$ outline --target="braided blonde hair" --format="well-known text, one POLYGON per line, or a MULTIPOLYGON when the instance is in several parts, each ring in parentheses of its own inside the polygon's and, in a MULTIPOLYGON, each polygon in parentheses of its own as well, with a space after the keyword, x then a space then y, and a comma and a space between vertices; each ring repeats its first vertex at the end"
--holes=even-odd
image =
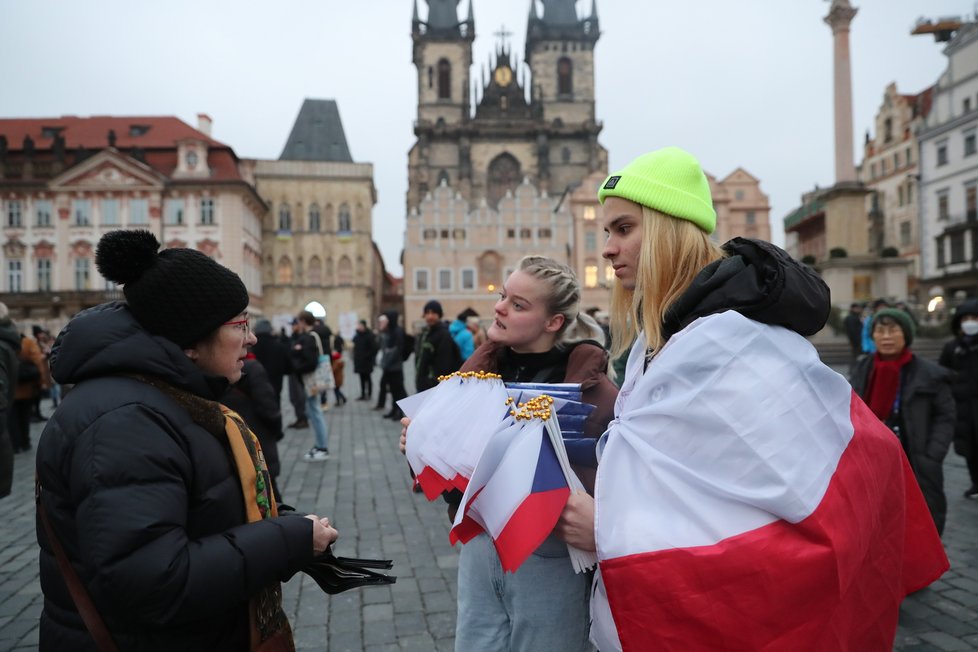
POLYGON ((580 311, 581 288, 574 271, 568 266, 548 257, 532 255, 523 258, 519 261, 517 269, 547 284, 546 309, 551 315, 560 314, 564 315, 564 322, 557 334, 555 345, 561 347, 587 340, 593 340, 599 343, 604 342, 604 333, 598 324, 589 316, 580 311))

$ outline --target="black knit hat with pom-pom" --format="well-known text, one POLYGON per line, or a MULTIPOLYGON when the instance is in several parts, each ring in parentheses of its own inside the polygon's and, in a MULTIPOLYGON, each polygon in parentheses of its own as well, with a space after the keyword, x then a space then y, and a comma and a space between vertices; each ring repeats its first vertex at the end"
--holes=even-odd
POLYGON ((183 348, 191 347, 246 309, 250 300, 247 289, 237 274, 199 251, 185 248, 160 249, 160 244, 153 234, 144 230, 117 230, 105 234, 98 243, 96 251, 96 267, 105 278, 121 285, 131 311, 142 326, 152 333, 165 337, 183 348))

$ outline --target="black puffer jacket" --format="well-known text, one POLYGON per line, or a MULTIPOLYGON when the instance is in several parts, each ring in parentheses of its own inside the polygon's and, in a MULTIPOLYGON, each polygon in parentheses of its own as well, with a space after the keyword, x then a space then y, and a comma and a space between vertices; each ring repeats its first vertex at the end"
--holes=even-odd
MULTIPOLYGON (((203 375, 176 344, 148 333, 134 320, 125 304, 113 302, 79 313, 59 335, 51 355, 52 372, 58 382, 76 384, 46 425, 38 446, 37 470, 42 487, 42 500, 59 540, 121 650, 243 650, 248 648, 248 599, 264 587, 288 578, 312 558, 312 522, 293 514, 247 525, 241 488, 226 440, 199 426, 185 409, 161 390, 123 374, 150 375, 184 392, 214 401, 228 385, 226 380, 203 375)), ((40 650, 95 650, 94 645, 73 605, 42 527, 38 522, 41 585, 45 600, 40 623, 40 650)))
MULTIPOLYGON (((955 416, 955 406, 948 381, 951 375, 947 370, 934 363, 914 355, 901 371, 900 380, 902 441, 910 463, 939 533, 943 532, 946 517, 947 505, 943 487, 943 462, 953 437, 955 416)), ((874 355, 865 355, 860 358, 852 374, 851 383, 855 392, 865 399, 875 359, 874 355)))
POLYGON ((829 288, 814 270, 790 257, 785 251, 766 241, 741 238, 734 238, 722 246, 727 256, 704 267, 696 277, 691 285, 668 310, 664 322, 663 336, 667 339, 701 317, 726 311, 733 310, 757 322, 784 327, 805 336, 813 335, 824 327, 831 309, 829 288))
POLYGON ((978 299, 968 299, 956 309, 951 322, 951 330, 955 338, 944 344, 938 363, 954 372, 951 386, 956 405, 956 420, 954 436, 954 446, 957 453, 970 459, 978 450, 978 335, 968 337, 959 328, 964 315, 978 315, 978 299))

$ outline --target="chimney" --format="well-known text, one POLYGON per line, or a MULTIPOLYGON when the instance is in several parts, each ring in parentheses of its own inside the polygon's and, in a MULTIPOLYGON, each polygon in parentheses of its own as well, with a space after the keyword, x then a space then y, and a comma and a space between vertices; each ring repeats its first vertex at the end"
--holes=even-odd
POLYGON ((198 124, 197 129, 201 132, 208 136, 211 136, 212 122, 211 117, 204 113, 198 113, 197 116, 198 124))

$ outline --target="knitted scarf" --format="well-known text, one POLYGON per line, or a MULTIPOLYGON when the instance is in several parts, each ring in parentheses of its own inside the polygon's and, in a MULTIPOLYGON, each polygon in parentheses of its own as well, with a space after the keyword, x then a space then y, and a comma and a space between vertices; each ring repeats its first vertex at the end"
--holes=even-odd
POLYGON ((902 368, 911 360, 913 355, 909 348, 905 348, 900 356, 893 360, 883 360, 878 352, 874 354, 873 363, 866 391, 866 403, 871 410, 881 421, 885 421, 890 417, 899 387, 902 368))
MULTIPOLYGON (((157 378, 140 375, 132 375, 135 379, 155 387, 171 398, 187 411, 193 421, 216 437, 227 440, 241 485, 247 522, 251 523, 278 516, 277 507, 264 457, 257 437, 238 414, 219 403, 205 399, 170 385, 157 378)), ((255 650, 274 637, 277 647, 271 649, 295 650, 291 629, 282 607, 282 587, 278 582, 262 589, 249 601, 250 649, 255 650)))

